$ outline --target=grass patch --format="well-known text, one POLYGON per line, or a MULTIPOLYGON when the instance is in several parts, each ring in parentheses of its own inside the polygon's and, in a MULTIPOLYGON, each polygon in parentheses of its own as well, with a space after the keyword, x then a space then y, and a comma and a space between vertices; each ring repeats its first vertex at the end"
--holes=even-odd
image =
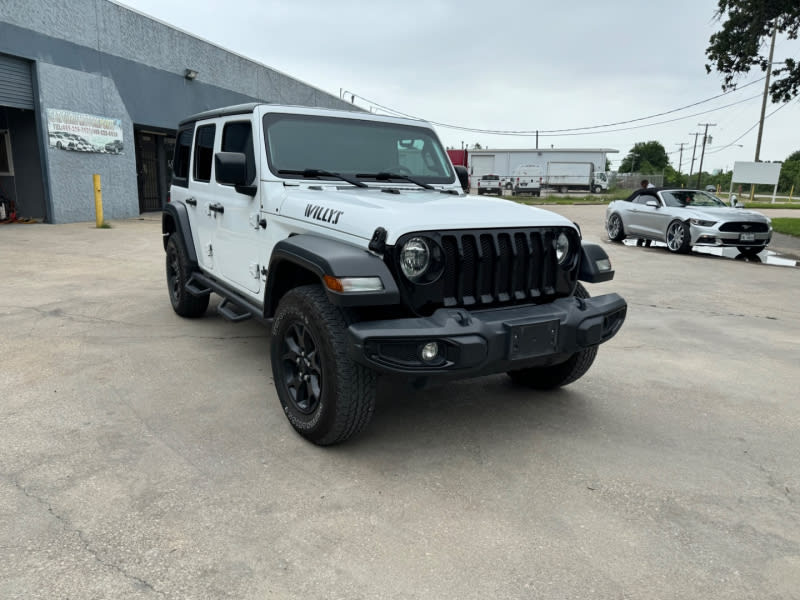
POLYGON ((113 226, 109 223, 104 221, 98 226, 96 226, 96 228, 105 229, 111 229, 112 227, 113 226))
POLYGON ((773 218, 772 221, 773 231, 780 233, 800 237, 800 218, 773 218))

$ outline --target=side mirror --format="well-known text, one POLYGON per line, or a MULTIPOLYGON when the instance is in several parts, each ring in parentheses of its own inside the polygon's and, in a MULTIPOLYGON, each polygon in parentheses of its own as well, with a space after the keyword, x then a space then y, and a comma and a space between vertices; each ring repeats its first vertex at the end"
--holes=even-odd
POLYGON ((659 203, 655 200, 647 200, 646 202, 646 206, 652 207, 655 208, 659 208, 659 203))
POLYGON ((215 154, 215 165, 216 181, 221 184, 235 186, 237 192, 249 195, 254 197, 257 190, 256 186, 248 184, 247 175, 246 157, 244 153, 232 152, 219 152, 215 154))
POLYGON ((466 167, 459 165, 455 165, 454 168, 462 188, 465 193, 469 193, 469 174, 466 167))

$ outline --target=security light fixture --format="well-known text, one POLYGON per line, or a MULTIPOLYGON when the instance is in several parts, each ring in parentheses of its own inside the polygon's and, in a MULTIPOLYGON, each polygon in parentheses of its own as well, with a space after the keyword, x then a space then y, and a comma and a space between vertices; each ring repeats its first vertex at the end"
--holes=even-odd
POLYGON ((198 73, 197 71, 193 69, 187 68, 186 70, 185 68, 184 76, 186 79, 191 81, 196 79, 198 73))

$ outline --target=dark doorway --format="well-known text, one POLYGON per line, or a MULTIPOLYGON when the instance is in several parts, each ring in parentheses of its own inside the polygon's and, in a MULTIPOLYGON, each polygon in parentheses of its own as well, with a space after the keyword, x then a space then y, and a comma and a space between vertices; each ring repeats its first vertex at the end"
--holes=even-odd
POLYGON ((138 187, 139 205, 140 212, 159 211, 163 209, 168 191, 171 171, 170 166, 175 143, 174 132, 162 132, 140 129, 135 129, 134 136, 138 187))
POLYGON ((4 220, 14 215, 19 219, 31 218, 46 220, 45 194, 42 176, 39 143, 36 132, 36 123, 34 111, 22 109, 0 106, 0 202, 4 205, 0 212, 4 220))

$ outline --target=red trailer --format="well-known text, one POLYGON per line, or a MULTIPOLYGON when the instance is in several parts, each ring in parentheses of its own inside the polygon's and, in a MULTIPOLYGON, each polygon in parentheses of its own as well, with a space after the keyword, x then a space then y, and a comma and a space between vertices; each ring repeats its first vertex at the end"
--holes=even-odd
MULTIPOLYGON (((468 159, 468 149, 462 149, 461 150, 455 149, 448 149, 447 153, 450 159, 454 166, 461 166, 468 170, 469 170, 468 159)), ((469 194, 469 187, 471 186, 471 182, 464 191, 469 194)))

